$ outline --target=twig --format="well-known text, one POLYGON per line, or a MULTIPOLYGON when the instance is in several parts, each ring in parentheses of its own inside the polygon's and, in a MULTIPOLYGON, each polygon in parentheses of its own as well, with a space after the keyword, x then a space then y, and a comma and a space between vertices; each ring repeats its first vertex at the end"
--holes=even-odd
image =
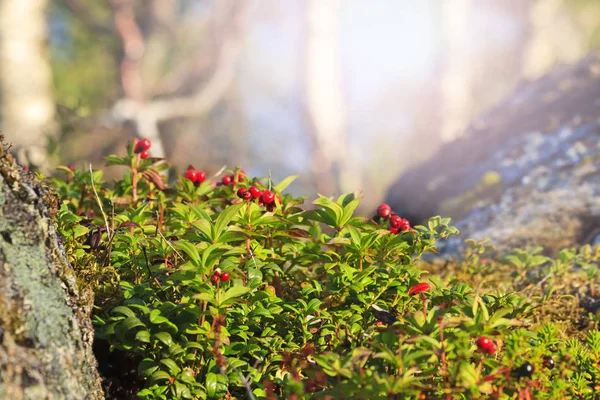
POLYGON ((252 400, 256 400, 256 399, 253 394, 252 389, 250 385, 250 377, 251 373, 250 373, 245 377, 238 368, 237 368, 231 364, 227 358, 227 357, 223 356, 227 362, 228 364, 239 376, 242 384, 245 388, 249 399, 252 400))
POLYGON ((90 162, 89 168, 91 181, 92 188, 98 205, 102 213, 103 218, 104 220, 107 233, 107 237, 111 237, 110 236, 111 231, 109 226, 108 219, 104 211, 99 197, 94 184, 92 166, 90 162))
POLYGON ((179 258, 183 258, 181 254, 178 252, 164 236, 160 231, 161 230, 157 230, 157 232, 166 243, 179 257, 179 258))
POLYGON ((143 251, 145 258, 147 270, 148 270, 149 274, 160 288, 162 289, 162 286, 159 280, 155 277, 150 268, 149 262, 147 254, 146 247, 144 246, 142 246, 143 251))

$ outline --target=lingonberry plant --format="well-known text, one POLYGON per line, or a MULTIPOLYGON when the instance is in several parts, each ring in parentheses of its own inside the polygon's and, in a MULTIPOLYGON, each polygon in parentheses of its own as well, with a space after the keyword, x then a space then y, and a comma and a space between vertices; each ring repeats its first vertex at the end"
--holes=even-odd
POLYGON ((141 386, 136 396, 143 399, 298 399, 302 398, 345 399, 407 398, 422 399, 519 398, 523 399, 594 398, 600 383, 600 335, 595 314, 580 311, 571 284, 593 293, 596 282, 589 272, 600 260, 600 248, 567 249, 552 260, 537 250, 517 251, 503 258, 486 242, 469 241, 462 262, 421 261, 427 253, 436 254, 436 242, 458 233, 445 218, 433 217, 424 225, 413 226, 382 203, 373 219, 353 215, 361 199, 354 193, 333 198, 318 196, 309 210, 303 207, 305 199, 283 193, 294 176, 275 184, 267 178, 252 179, 237 169, 207 179, 206 174, 191 167, 173 184, 167 183, 162 172, 169 168, 165 160, 140 156, 150 148, 143 141, 130 143, 126 156, 108 156, 108 165, 126 166, 129 172, 109 186, 100 172, 63 168, 68 179, 54 179, 54 186, 64 202, 56 220, 70 258, 82 281, 92 285, 96 293, 95 326, 98 340, 107 340, 113 349, 126 352, 135 359, 141 386))

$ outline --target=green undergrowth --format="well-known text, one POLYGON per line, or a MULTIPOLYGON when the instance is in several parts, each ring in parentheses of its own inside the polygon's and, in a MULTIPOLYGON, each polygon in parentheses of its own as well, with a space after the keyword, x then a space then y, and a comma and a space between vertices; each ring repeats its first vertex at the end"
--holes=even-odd
POLYGON ((107 340, 113 350, 124 352, 135 359, 140 386, 136 396, 143 399, 474 399, 478 398, 525 399, 593 398, 600 388, 600 336, 594 304, 600 248, 565 249, 553 260, 542 255, 538 249, 499 254, 489 244, 470 241, 463 256, 450 261, 422 261, 423 254, 436 252, 436 242, 458 233, 447 218, 432 217, 427 224, 395 234, 388 229, 388 220, 353 215, 361 197, 349 193, 333 199, 321 196, 310 203, 285 192, 293 177, 274 183, 268 178, 249 178, 238 169, 223 172, 235 176, 231 185, 222 184, 221 175, 196 184, 182 176, 168 185, 161 173, 169 167, 165 160, 139 158, 131 144, 125 157, 108 156, 108 165, 127 165, 128 171, 118 182, 104 183, 101 170, 91 171, 63 168, 66 178, 53 178, 53 184, 63 203, 56 218, 69 258, 83 284, 93 287, 96 294, 94 317, 97 340, 107 340), (238 189, 253 186, 276 193, 271 205, 260 204, 260 199, 237 197, 238 189), (487 337, 495 344, 494 352, 478 348, 477 339, 487 337), (583 298, 593 304, 583 308, 583 298))

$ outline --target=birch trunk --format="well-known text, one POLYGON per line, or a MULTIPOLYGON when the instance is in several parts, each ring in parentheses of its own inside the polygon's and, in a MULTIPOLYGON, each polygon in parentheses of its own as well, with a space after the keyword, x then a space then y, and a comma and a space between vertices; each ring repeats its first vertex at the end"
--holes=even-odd
POLYGON ((308 0, 307 5, 307 25, 305 51, 305 98, 307 115, 312 129, 314 148, 311 164, 318 188, 322 192, 334 190, 345 192, 353 191, 360 186, 360 170, 350 150, 349 141, 345 131, 345 123, 340 41, 340 13, 342 5, 342 0, 308 0))
POLYGON ((44 169, 48 167, 48 158, 47 149, 48 139, 57 133, 57 126, 55 122, 55 106, 53 97, 51 71, 47 46, 48 34, 46 15, 48 0, 0 0, 0 100, 1 126, 8 140, 17 152, 20 163, 24 165, 31 163, 44 169))

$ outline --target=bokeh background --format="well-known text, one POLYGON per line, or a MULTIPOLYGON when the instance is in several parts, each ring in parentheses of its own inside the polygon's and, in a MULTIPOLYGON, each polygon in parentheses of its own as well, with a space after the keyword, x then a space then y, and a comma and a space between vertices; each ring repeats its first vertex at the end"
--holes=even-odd
POLYGON ((250 175, 265 176, 270 171, 276 180, 293 173, 300 177, 291 188, 297 195, 336 194, 360 189, 366 193, 363 207, 372 207, 383 199, 390 184, 404 171, 430 156, 445 142, 457 140, 468 124, 511 92, 521 81, 538 78, 558 64, 575 62, 600 46, 600 0, 10 0, 0 0, 0 128, 21 162, 49 171, 58 164, 101 166, 103 154, 122 153, 131 136, 148 137, 153 141, 151 156, 167 156, 181 172, 189 163, 211 175, 225 166, 242 166, 250 175))

